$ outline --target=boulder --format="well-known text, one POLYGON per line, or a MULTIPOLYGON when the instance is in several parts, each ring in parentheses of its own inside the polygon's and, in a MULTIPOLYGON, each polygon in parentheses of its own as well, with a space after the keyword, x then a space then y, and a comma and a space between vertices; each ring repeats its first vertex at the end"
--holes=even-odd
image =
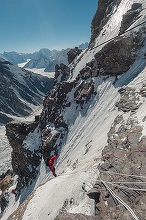
POLYGON ((73 62, 72 61, 83 51, 77 47, 76 47, 72 49, 67 53, 68 56, 68 60, 69 64, 73 62))

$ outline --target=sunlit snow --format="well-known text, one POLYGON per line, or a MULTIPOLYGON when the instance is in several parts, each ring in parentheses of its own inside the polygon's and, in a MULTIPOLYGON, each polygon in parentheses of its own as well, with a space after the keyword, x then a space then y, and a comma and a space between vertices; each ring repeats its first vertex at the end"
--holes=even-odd
MULTIPOLYGON (((82 187, 84 182, 87 190, 91 189, 95 183, 98 175, 98 162, 99 164, 102 150, 107 145, 107 134, 116 116, 121 114, 115 106, 116 101, 119 100, 119 96, 118 89, 122 86, 129 84, 129 86, 140 88, 145 81, 146 69, 144 67, 146 64, 146 59, 141 59, 142 51, 140 51, 135 63, 127 73, 122 75, 117 81, 115 85, 113 85, 114 77, 110 77, 104 81, 101 75, 95 83, 97 95, 92 97, 88 104, 87 108, 81 109, 76 109, 75 105, 72 104, 72 108, 68 108, 64 115, 64 119, 70 123, 69 132, 66 140, 61 150, 60 155, 55 164, 57 176, 56 178, 50 173, 49 168, 45 166, 44 160, 42 159, 39 171, 39 175, 34 188, 35 188, 33 196, 27 206, 22 219, 25 220, 53 220, 62 208, 65 201, 68 201, 66 208, 68 212, 75 213, 81 213, 90 215, 94 215, 94 204, 93 200, 89 199, 82 187)), ((96 45, 108 40, 117 35, 120 27, 122 16, 131 6, 131 5, 138 1, 132 0, 131 1, 123 0, 116 10, 115 8, 112 18, 111 17, 96 41, 96 45), (101 34, 105 31, 104 35, 101 34)), ((72 79, 74 79, 87 62, 91 61, 94 56, 103 46, 91 50, 85 50, 80 62, 78 62, 74 70, 72 79)), ((29 146, 31 150, 37 148, 40 140, 35 134, 40 131, 35 130, 34 133, 30 133, 25 141, 26 146, 29 146)), ((146 102, 143 98, 143 103, 136 113, 140 126, 145 114, 146 102)), ((16 203, 13 195, 8 210, 2 218, 2 220, 6 220, 10 213, 14 211, 18 205, 18 200, 16 203)), ((141 16, 138 22, 145 20, 145 11, 141 11, 142 17, 141 16)), ((23 196, 31 191, 29 187, 25 189, 22 195, 23 196)), ((68 94, 68 99, 72 101, 73 94, 72 92, 68 94)), ((139 0, 143 5, 146 8, 145 0, 139 0)), ((146 135, 146 125, 143 128, 143 135, 146 135)), ((125 113, 124 118, 128 117, 130 113, 125 113)), ((145 44, 142 50, 146 49, 146 44, 145 44)))

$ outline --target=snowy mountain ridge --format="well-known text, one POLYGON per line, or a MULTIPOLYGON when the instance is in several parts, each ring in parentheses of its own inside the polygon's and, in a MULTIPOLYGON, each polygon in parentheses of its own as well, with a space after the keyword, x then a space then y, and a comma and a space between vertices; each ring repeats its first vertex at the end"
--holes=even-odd
MULTIPOLYGON (((70 49, 70 48, 59 50, 61 51, 54 49, 55 50, 50 50, 46 48, 42 48, 37 52, 25 54, 25 53, 9 52, 5 52, 1 55, 6 59, 13 64, 18 64, 26 62, 28 59, 29 61, 25 64, 24 68, 43 68, 47 69, 44 71, 53 72, 54 72, 55 68, 55 65, 58 64, 63 63, 67 65, 68 63, 67 54, 70 49)), ((87 43, 83 43, 77 47, 83 50, 87 48, 88 47, 88 43, 86 42, 87 43)))
POLYGON ((37 149, 40 162, 34 166, 33 162, 26 160, 30 157, 23 158, 20 151, 18 156, 25 159, 25 165, 22 160, 23 166, 19 166, 19 170, 16 170, 16 164, 12 164, 16 174, 20 174, 17 180, 17 184, 16 189, 19 195, 15 202, 15 195, 10 193, 12 189, 8 189, 9 195, 9 204, 3 214, 2 220, 21 219, 26 220, 33 219, 37 220, 84 219, 108 219, 112 220, 117 219, 126 220, 139 219, 145 219, 146 197, 144 184, 146 176, 145 152, 146 134, 145 124, 146 90, 145 77, 146 67, 146 36, 145 27, 146 17, 145 12, 146 4, 144 0, 132 0, 128 2, 125 0, 106 1, 98 0, 98 10, 95 15, 92 22, 92 31, 91 41, 88 49, 78 55, 69 67, 59 66, 55 73, 55 77, 56 83, 53 88, 44 99, 43 107, 37 127, 28 133, 26 124, 26 132, 21 140, 16 138, 18 134, 22 135, 21 129, 16 129, 23 124, 8 124, 6 127, 8 138, 13 147, 14 154, 15 152, 15 146, 19 144, 21 149, 25 148, 25 153, 29 153, 33 156, 37 149), (48 155, 57 154, 57 161, 55 165, 58 176, 54 178, 45 163, 48 155), (112 37, 117 37, 122 30, 124 34, 108 42, 112 37), (36 171, 36 177, 32 180, 31 175, 34 174, 33 169, 36 171), (23 173, 23 181, 20 177, 23 173))
POLYGON ((50 79, 26 70, 22 69, 17 66, 13 65, 7 61, 1 58, 0 63, 0 76, 1 80, 0 99, 1 104, 0 115, 0 122, 3 123, 7 123, 7 122, 12 120, 13 116, 19 116, 19 117, 23 116, 27 116, 31 113, 33 108, 34 108, 42 103, 43 96, 48 92, 51 87, 53 83, 53 79, 50 79))

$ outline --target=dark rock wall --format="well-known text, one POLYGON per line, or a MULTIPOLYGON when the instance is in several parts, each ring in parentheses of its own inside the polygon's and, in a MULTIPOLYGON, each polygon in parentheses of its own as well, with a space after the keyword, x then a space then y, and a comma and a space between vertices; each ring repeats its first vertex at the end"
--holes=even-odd
POLYGON ((98 7, 96 12, 91 23, 91 37, 89 45, 89 47, 92 47, 94 45, 94 41, 98 36, 103 27, 107 22, 109 18, 112 14, 112 13, 114 6, 118 6, 121 1, 122 0, 98 0, 98 7))
POLYGON ((58 82, 66 81, 70 76, 70 68, 64 64, 62 62, 60 65, 56 64, 55 67, 55 72, 54 85, 58 82))
POLYGON ((129 9, 125 15, 123 15, 123 18, 121 24, 119 35, 123 34, 131 25, 134 21, 136 21, 137 18, 140 13, 140 12, 142 8, 142 4, 140 3, 136 3, 132 4, 132 6, 130 10, 129 9))
POLYGON ((142 33, 138 32, 126 37, 119 37, 119 39, 115 40, 113 40, 105 45, 99 52, 95 54, 94 58, 91 62, 87 63, 85 68, 79 72, 85 76, 86 74, 89 75, 93 76, 102 75, 110 75, 115 76, 121 74, 128 71, 135 60, 137 56, 137 52, 138 52, 141 47, 142 49, 143 43, 145 38, 143 37, 142 33))
POLYGON ((25 186, 27 186, 27 184, 32 182, 36 177, 38 172, 37 167, 39 166, 41 157, 40 150, 32 151, 28 149, 26 149, 24 145, 23 147, 23 142, 26 138, 29 133, 34 131, 38 124, 34 122, 32 123, 14 123, 14 122, 6 125, 6 134, 8 138, 10 144, 13 150, 12 153, 12 164, 13 172, 19 176, 18 179, 17 190, 19 191, 25 186))
POLYGON ((42 147, 41 145, 43 155, 46 162, 47 156, 48 158, 51 152, 52 151, 56 151, 55 152, 58 156, 58 148, 60 148, 61 140, 64 138, 68 131, 68 126, 64 120, 63 117, 62 111, 68 106, 72 103, 68 103, 66 97, 67 93, 71 91, 74 85, 74 81, 73 83, 69 83, 64 81, 64 82, 56 84, 51 92, 46 97, 43 104, 44 107, 40 117, 40 125, 39 125, 42 130, 42 147), (56 132, 54 133, 50 127, 50 124, 52 128, 53 127, 56 132), (56 143, 58 139, 60 140, 58 144, 56 143))
POLYGON ((69 64, 73 62, 72 61, 83 51, 77 47, 76 47, 72 49, 67 53, 68 56, 68 60, 69 64))

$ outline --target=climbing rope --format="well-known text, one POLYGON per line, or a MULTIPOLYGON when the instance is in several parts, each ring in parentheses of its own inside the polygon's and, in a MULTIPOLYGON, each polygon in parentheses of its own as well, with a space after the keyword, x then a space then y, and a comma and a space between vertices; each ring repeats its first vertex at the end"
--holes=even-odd
MULTIPOLYGON (((146 189, 134 188, 124 186, 120 186, 116 184, 112 183, 114 182, 109 182, 103 181, 100 177, 99 180, 95 180, 98 182, 101 182, 114 198, 124 206, 131 214, 134 218, 134 219, 139 220, 139 219, 131 208, 118 196, 114 193, 108 185, 109 184, 113 185, 115 187, 122 188, 127 190, 138 191, 146 191, 146 189)), ((113 174, 125 176, 130 176, 135 177, 146 178, 145 176, 132 175, 126 174, 117 173, 113 172, 103 171, 100 170, 100 172, 108 173, 113 174)), ((96 174, 98 172, 94 170, 93 170, 96 174)), ((146 182, 140 182, 142 183, 146 183, 146 182)), ((118 183, 122 183, 124 182, 120 182, 118 183)), ((134 183, 136 182, 131 182, 134 183)))
POLYGON ((114 172, 106 171, 100 170, 100 172, 111 174, 123 176, 133 177, 138 178, 146 178, 146 176, 142 176, 130 174, 126 174, 114 172))
MULTIPOLYGON (((126 189, 134 191, 146 191, 146 189, 136 188, 129 187, 123 186, 116 184, 111 183, 113 182, 105 182, 107 183, 114 186, 115 187, 126 189)), ((133 181, 133 183, 134 183, 134 182, 133 181)))
POLYGON ((104 159, 102 158, 108 159, 116 157, 114 158, 118 157, 116 158, 120 157, 119 158, 122 156, 127 156, 129 154, 141 152, 146 152, 146 148, 142 148, 141 150, 140 148, 138 149, 126 151, 122 151, 124 152, 117 154, 113 154, 101 157, 95 158, 94 160, 96 161, 104 159))
POLYGON ((120 184, 146 184, 146 182, 138 182, 132 181, 130 182, 126 181, 128 182, 121 181, 119 182, 107 182, 107 183, 120 184))
POLYGON ((106 183, 107 182, 105 182, 101 180, 101 181, 104 185, 106 188, 114 198, 126 208, 131 214, 134 218, 135 220, 139 220, 139 219, 134 212, 130 207, 131 206, 129 206, 118 196, 114 193, 106 183))
POLYGON ((124 34, 132 30, 133 29, 134 29, 139 26, 140 26, 145 23, 146 23, 146 21, 143 22, 129 29, 123 33, 106 41, 94 47, 89 49, 89 51, 90 51, 98 47, 100 47, 100 46, 105 44, 113 40, 117 39, 124 34))

